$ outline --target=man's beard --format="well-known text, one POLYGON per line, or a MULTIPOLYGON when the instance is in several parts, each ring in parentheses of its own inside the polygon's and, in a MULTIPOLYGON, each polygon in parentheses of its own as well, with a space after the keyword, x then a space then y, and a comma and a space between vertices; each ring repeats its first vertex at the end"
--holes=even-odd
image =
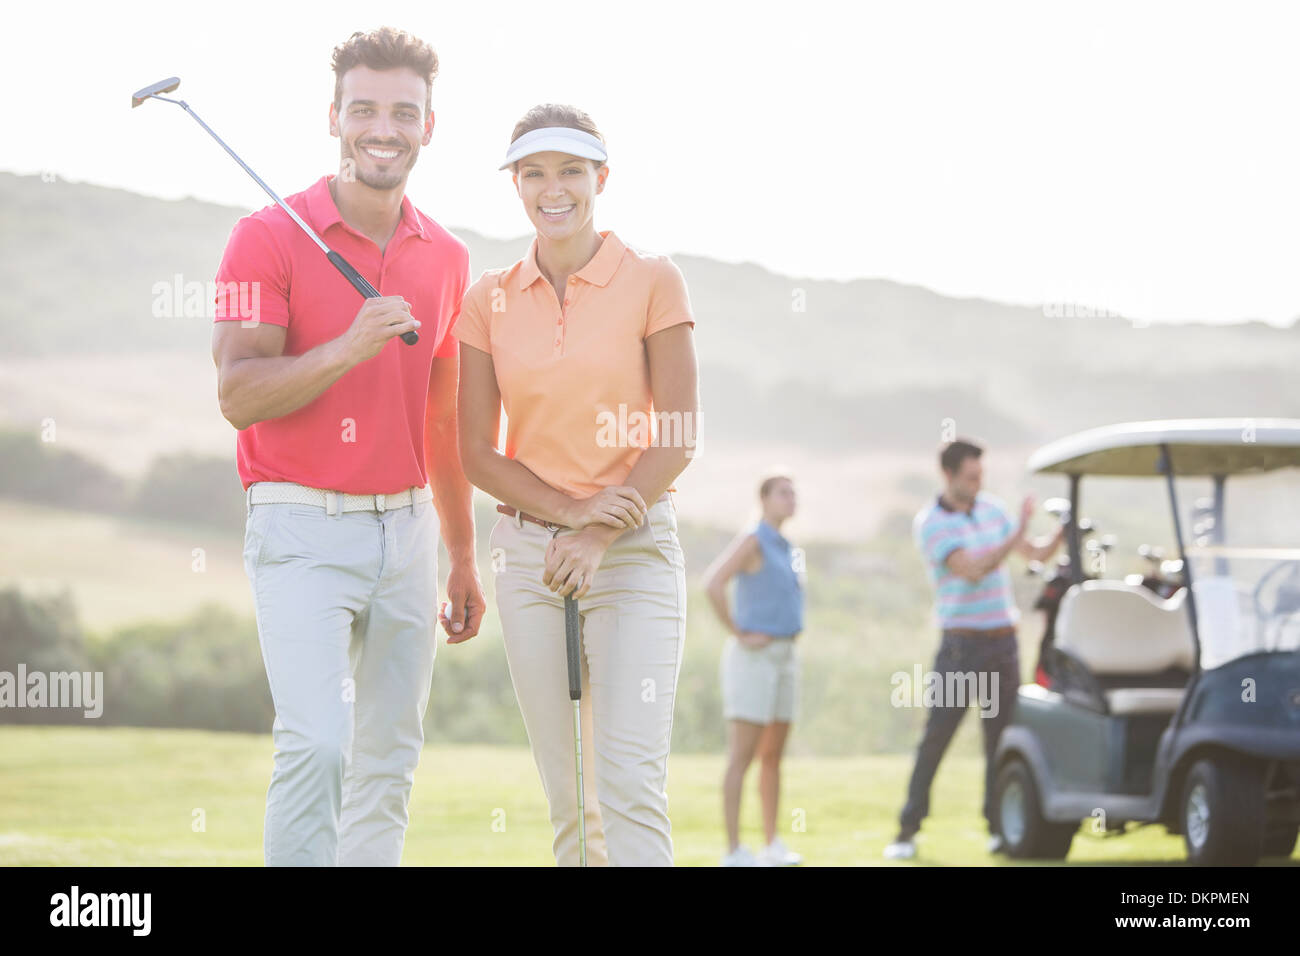
MULTIPOLYGON (((415 149, 409 150, 409 160, 403 168, 393 168, 387 171, 367 171, 363 168, 362 160, 350 146, 345 144, 343 162, 351 161, 355 180, 371 189, 386 191, 401 188, 415 163, 418 153, 415 149)), ((395 148, 401 149, 406 147, 399 146, 395 148)), ((386 148, 377 146, 374 148, 386 148)))

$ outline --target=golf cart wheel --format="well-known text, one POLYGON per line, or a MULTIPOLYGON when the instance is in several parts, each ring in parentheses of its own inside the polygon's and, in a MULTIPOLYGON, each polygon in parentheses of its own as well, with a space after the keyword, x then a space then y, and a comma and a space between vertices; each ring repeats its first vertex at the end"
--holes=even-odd
POLYGON ((1202 758, 1193 765, 1184 784, 1181 808, 1181 821, 1189 862, 1196 865, 1221 866, 1227 865, 1248 866, 1258 862, 1264 838, 1264 792, 1262 772, 1259 764, 1243 758, 1229 755, 1202 758))
POLYGON ((998 773, 995 791, 995 806, 997 810, 999 830, 1008 856, 1020 859, 1064 859, 1068 852, 1074 835, 1078 828, 1078 823, 1058 823, 1047 820, 1043 815, 1038 791, 1028 766, 1022 760, 1014 759, 998 773))
POLYGON ((1300 824, 1272 824, 1265 831, 1262 847, 1262 856, 1289 858, 1293 853, 1300 831, 1300 824))

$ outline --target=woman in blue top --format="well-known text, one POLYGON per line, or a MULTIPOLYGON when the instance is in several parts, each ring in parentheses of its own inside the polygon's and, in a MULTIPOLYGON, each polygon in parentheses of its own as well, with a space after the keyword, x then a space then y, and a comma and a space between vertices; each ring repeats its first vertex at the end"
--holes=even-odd
POLYGON ((797 709, 799 662, 794 640, 803 627, 802 554, 780 534, 780 526, 794 514, 796 501, 792 480, 779 474, 763 480, 758 491, 763 515, 753 530, 742 533, 706 572, 706 589, 713 608, 732 635, 724 648, 721 669, 724 715, 728 723, 728 761, 724 782, 724 815, 729 846, 723 866, 796 865, 802 858, 788 850, 776 834, 781 754, 797 709), (760 759, 759 789, 766 845, 757 857, 739 843, 739 807, 745 774, 756 752, 760 759), (736 610, 734 619, 728 607, 726 585, 736 578, 736 610))

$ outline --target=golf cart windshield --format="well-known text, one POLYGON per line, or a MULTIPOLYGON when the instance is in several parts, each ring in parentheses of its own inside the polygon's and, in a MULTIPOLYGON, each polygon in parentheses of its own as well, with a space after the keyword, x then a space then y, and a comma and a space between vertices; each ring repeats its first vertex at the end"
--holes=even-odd
POLYGON ((1191 574, 1198 620, 1202 667, 1208 669, 1248 653, 1300 649, 1300 468, 1287 468, 1261 475, 1239 476, 1226 480, 1221 513, 1215 514, 1213 480, 1203 480, 1204 493, 1183 505, 1186 523, 1185 553, 1191 574))
MULTIPOLYGON (((1093 476, 1157 479, 1166 490, 1164 524, 1169 530, 1167 561, 1160 566, 1173 597, 1182 597, 1188 615, 1194 614, 1202 668, 1210 669, 1248 653, 1300 650, 1300 421, 1275 419, 1206 419, 1122 424, 1088 431, 1048 444, 1029 459, 1030 471, 1070 475, 1076 496, 1080 485, 1101 490, 1093 476), (1191 579, 1191 602, 1176 593, 1191 579), (1170 497, 1176 501, 1176 522, 1169 518, 1170 497)), ((1143 587, 1143 574, 1120 576, 1135 587, 1143 587)), ((1115 501, 1111 494, 1088 492, 1082 498, 1115 501)), ((1104 523, 1105 515, 1090 515, 1104 523)))

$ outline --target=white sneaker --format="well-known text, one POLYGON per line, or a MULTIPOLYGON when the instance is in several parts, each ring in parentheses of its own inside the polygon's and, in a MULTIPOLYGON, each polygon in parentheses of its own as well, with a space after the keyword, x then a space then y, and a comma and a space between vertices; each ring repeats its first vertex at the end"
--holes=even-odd
POLYGON ((1005 847, 1005 843, 1001 835, 995 834, 989 837, 987 844, 987 851, 992 854, 1002 853, 1005 847))
POLYGON ((760 852, 760 859, 769 866, 793 866, 800 865, 803 861, 802 856, 788 849, 778 836, 765 848, 760 852))
POLYGON ((916 855, 916 848, 914 839, 909 838, 902 840, 898 840, 886 846, 883 854, 886 859, 913 859, 916 855))
POLYGON ((734 850, 725 855, 722 859, 720 865, 723 867, 752 867, 761 865, 747 847, 739 846, 734 850))

